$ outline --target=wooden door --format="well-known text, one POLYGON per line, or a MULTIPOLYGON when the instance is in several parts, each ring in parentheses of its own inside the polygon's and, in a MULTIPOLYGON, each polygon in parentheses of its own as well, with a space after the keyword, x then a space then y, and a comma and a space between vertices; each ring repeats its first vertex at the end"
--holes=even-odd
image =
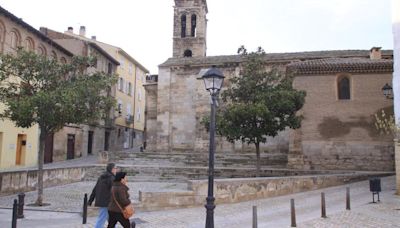
POLYGON ((24 163, 26 151, 26 138, 27 140, 26 134, 18 134, 17 140, 16 153, 16 165, 23 165, 24 163))
POLYGON ((75 149, 74 151, 75 147, 75 135, 71 134, 68 134, 67 151, 67 159, 74 159, 75 149))
POLYGON ((44 163, 51 163, 53 160, 53 150, 54 134, 50 134, 52 135, 48 135, 45 140, 44 157, 44 163))
POLYGON ((106 131, 105 134, 104 149, 106 151, 110 150, 109 149, 110 132, 108 131, 106 131))
POLYGON ((93 136, 94 132, 92 131, 87 132, 89 133, 88 136, 88 154, 92 154, 93 142, 93 136))

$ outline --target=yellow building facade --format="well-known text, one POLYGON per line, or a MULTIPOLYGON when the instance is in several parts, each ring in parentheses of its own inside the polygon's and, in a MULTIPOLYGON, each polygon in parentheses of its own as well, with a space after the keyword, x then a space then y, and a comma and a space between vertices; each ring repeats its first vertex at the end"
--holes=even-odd
POLYGON ((116 94, 117 106, 115 114, 115 120, 117 139, 117 145, 120 145, 120 150, 143 146, 143 141, 145 114, 145 91, 143 85, 145 82, 146 75, 150 72, 121 48, 99 42, 96 43, 118 60, 120 64, 117 69, 118 81, 116 94))
MULTIPOLYGON (((1 7, 0 8, 0 53, 15 53, 18 48, 22 47, 29 51, 33 51, 39 54, 48 56, 51 58, 57 59, 61 62, 67 62, 71 58, 72 54, 58 45, 54 43, 49 39, 38 31, 17 17, 1 7)), ((4 119, 0 121, 0 169, 11 168, 36 166, 38 159, 39 130, 38 125, 35 125, 30 128, 22 128, 16 127, 14 122, 4 119)), ((5 105, 0 103, 0 112, 4 111, 5 105)))
MULTIPOLYGON (((115 126, 113 128, 113 135, 111 142, 113 150, 122 150, 141 147, 143 146, 143 138, 145 127, 145 91, 143 85, 149 72, 147 69, 121 48, 116 46, 98 41, 95 37, 89 38, 86 37, 86 30, 85 26, 81 26, 78 33, 74 33, 72 27, 68 28, 63 34, 50 29, 44 28, 40 28, 51 38, 62 45, 74 42, 70 40, 80 40, 96 44, 110 56, 120 63, 116 68, 116 73, 118 77, 115 96, 117 103, 114 112, 111 117, 115 126)), ((72 51, 76 45, 63 46, 72 51)))

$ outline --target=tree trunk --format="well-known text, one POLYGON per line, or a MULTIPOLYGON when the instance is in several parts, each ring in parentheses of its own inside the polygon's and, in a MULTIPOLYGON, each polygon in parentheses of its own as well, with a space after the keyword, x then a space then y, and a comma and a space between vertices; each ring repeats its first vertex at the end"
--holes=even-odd
POLYGON ((42 206, 43 204, 43 174, 44 154, 44 148, 46 136, 46 132, 42 129, 40 131, 39 147, 38 156, 38 184, 37 188, 38 192, 38 196, 35 204, 39 206, 42 206))
POLYGON ((260 175, 260 146, 259 142, 257 142, 255 143, 256 149, 256 154, 257 158, 256 163, 256 177, 259 177, 260 175))

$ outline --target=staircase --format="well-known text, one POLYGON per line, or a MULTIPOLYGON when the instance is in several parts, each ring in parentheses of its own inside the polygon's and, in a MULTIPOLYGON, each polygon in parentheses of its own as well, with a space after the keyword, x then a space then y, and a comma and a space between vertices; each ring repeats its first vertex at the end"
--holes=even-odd
MULTIPOLYGON (((208 153, 180 152, 160 152, 146 151, 142 152, 130 151, 118 151, 110 154, 110 162, 114 162, 124 171, 128 173, 129 181, 138 182, 184 182, 195 179, 208 179, 208 153)), ((240 153, 236 152, 222 153, 217 152, 215 155, 215 167, 214 171, 216 179, 221 178, 235 178, 256 177, 256 155, 251 153, 240 153)), ((295 170, 286 168, 287 156, 281 153, 277 154, 271 153, 261 154, 261 176, 281 176, 304 175, 334 173, 331 171, 295 170)), ((98 165, 89 168, 85 178, 88 180, 96 180, 99 175, 105 170, 105 165, 98 165)))

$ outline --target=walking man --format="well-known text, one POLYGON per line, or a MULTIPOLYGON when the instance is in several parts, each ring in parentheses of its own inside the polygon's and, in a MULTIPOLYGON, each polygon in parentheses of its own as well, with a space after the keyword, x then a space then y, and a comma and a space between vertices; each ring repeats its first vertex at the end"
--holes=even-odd
POLYGON ((109 163, 106 168, 106 172, 105 172, 99 177, 95 186, 93 189, 89 199, 88 203, 91 207, 92 202, 95 200, 94 206, 99 207, 99 214, 96 221, 95 228, 103 228, 105 224, 108 219, 108 212, 107 208, 111 198, 111 190, 117 169, 114 163, 109 163))

